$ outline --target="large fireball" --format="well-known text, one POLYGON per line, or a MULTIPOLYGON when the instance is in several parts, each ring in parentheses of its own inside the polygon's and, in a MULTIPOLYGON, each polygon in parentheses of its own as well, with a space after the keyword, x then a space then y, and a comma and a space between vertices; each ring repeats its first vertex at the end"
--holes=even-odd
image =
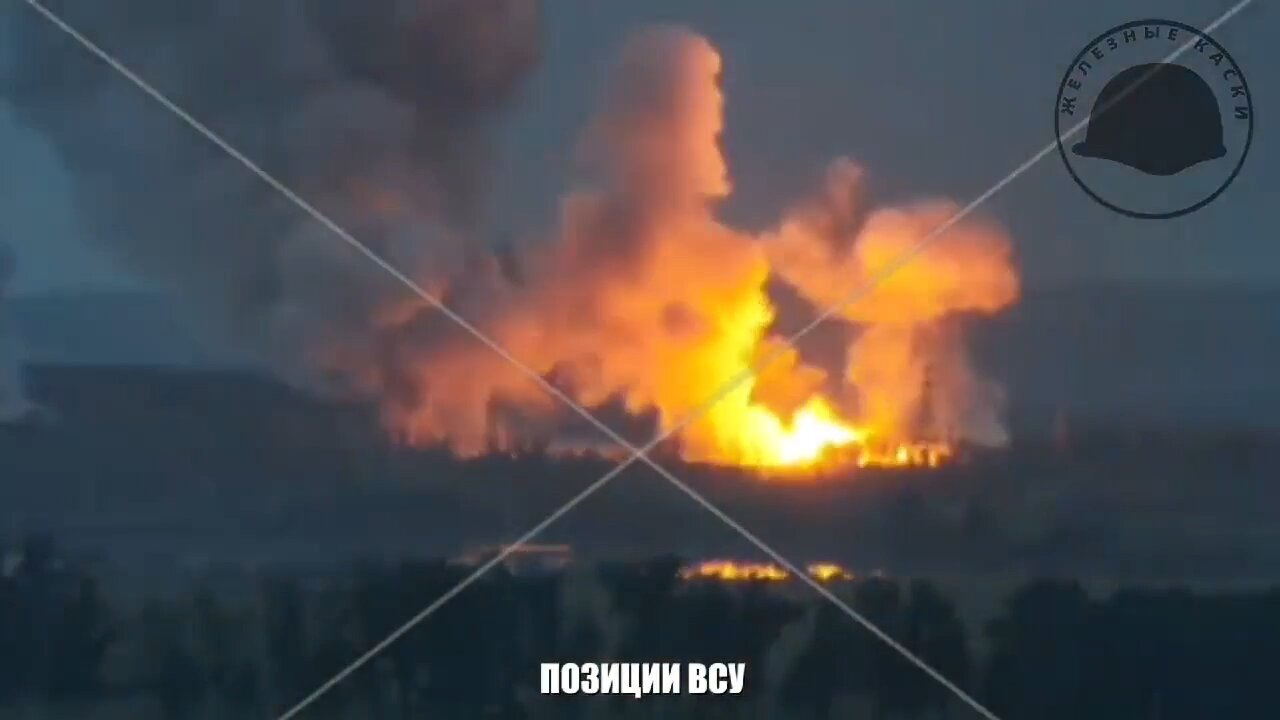
MULTIPOLYGON (((581 148, 592 182, 564 196, 557 232, 523 259, 521 284, 499 283, 484 305, 485 330, 540 372, 558 377, 578 401, 591 406, 619 397, 633 413, 655 412, 661 430, 676 431, 685 460, 767 468, 794 468, 844 460, 859 465, 936 465, 949 458, 957 442, 1000 442, 999 394, 971 370, 956 320, 966 314, 997 312, 1016 300, 1019 287, 1007 234, 989 222, 961 221, 912 261, 884 279, 878 276, 956 212, 955 205, 939 201, 894 208, 865 208, 861 170, 849 160, 836 160, 814 198, 802 200, 770 231, 756 237, 727 226, 717 218, 716 205, 732 191, 726 161, 719 148, 724 102, 717 82, 722 60, 707 40, 681 29, 657 29, 635 38, 625 47, 581 148), (791 286, 818 311, 838 306, 834 321, 850 324, 853 338, 833 394, 830 371, 807 363, 770 330, 776 314, 765 286, 773 278, 791 286), (708 406, 724 384, 741 382, 708 406)), ((534 386, 487 355, 489 349, 462 340, 427 346, 417 362, 423 395, 397 408, 392 420, 420 438, 447 438, 463 451, 479 451, 491 442, 496 399, 525 408, 524 419, 557 412, 534 386)))

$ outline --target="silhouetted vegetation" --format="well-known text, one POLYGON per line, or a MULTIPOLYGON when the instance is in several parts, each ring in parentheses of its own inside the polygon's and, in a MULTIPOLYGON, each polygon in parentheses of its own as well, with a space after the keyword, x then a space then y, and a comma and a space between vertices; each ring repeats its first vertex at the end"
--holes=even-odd
MULTIPOLYGON (((828 602, 795 585, 690 583, 679 580, 676 557, 540 574, 513 574, 500 567, 473 584, 324 696, 305 716, 323 718, 766 717, 801 718, 976 718, 939 684, 828 602), (745 661, 748 671, 744 694, 718 697, 543 697, 538 694, 538 665, 544 661, 745 661)), ((288 708, 464 579, 471 569, 438 562, 360 565, 333 581, 280 576, 259 579, 251 591, 222 590, 203 582, 183 593, 125 604, 102 590, 94 569, 63 559, 49 539, 33 538, 0 553, 0 715, 35 710, 35 717, 271 718, 288 708)), ((968 628, 950 599, 929 581, 876 577, 831 586, 866 618, 1006 719, 1266 718, 1275 701, 1269 672, 1280 663, 1280 591, 1205 595, 1182 589, 1127 589, 1099 600, 1075 582, 1048 580, 1029 582, 1005 598, 986 627, 968 628)))

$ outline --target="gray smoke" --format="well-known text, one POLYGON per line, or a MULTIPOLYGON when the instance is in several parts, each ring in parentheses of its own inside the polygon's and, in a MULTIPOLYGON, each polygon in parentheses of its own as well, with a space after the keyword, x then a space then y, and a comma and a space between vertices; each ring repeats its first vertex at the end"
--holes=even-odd
POLYGON ((7 301, 9 289, 16 270, 16 262, 13 254, 7 246, 0 242, 0 423, 14 422, 26 416, 34 408, 27 397, 22 376, 24 354, 19 335, 10 315, 7 301))
MULTIPOLYGON (((447 294, 452 280, 488 255, 478 240, 484 202, 492 125, 538 60, 538 7, 529 0, 310 0, 306 3, 233 0, 177 2, 170 0, 51 0, 45 5, 431 292, 447 294)), ((393 351, 439 329, 436 314, 394 280, 29 8, 12 2, 0 24, 0 94, 23 122, 48 137, 75 180, 75 201, 89 242, 101 244, 136 273, 174 292, 194 317, 292 379, 308 382, 330 379, 378 393, 400 382, 393 351)))

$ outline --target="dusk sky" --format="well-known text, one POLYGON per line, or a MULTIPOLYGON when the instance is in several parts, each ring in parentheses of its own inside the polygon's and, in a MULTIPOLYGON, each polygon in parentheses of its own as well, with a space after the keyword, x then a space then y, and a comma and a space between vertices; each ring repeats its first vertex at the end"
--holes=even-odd
MULTIPOLYGON (((1068 62, 1089 39, 1116 23, 1156 15, 1204 27, 1232 3, 1177 0, 1105 4, 1044 2, 963 4, 826 0, 783 5, 762 0, 728 3, 665 0, 629 5, 562 1, 545 4, 543 61, 505 121, 496 186, 489 201, 492 242, 502 242, 544 231, 566 186, 574 143, 594 101, 603 72, 630 31, 651 21, 683 24, 707 36, 723 55, 726 110, 724 145, 735 189, 724 215, 745 228, 764 228, 788 204, 814 186, 830 158, 846 154, 867 166, 873 191, 890 200, 937 194, 967 203, 1053 139, 1052 110, 1059 82, 1068 62)), ((1280 185, 1280 147, 1272 131, 1268 101, 1280 60, 1264 29, 1271 9, 1258 2, 1214 33, 1244 70, 1256 105, 1261 109, 1251 153, 1234 185, 1215 202, 1190 216, 1170 221, 1129 220, 1095 204, 1072 183, 1056 153, 1045 158, 983 208, 1011 228, 1023 274, 1030 285, 1082 278, 1158 278, 1280 283, 1280 257, 1268 203, 1280 185)), ((69 183, 48 145, 0 104, 0 150, 6 159, 0 178, 0 234, 19 254, 19 292, 136 284, 81 240, 95 231, 79 222, 68 196, 69 183)), ((81 28, 110 51, 118 40, 81 28)), ((9 3, 4 13, 31 12, 20 3, 9 3)))

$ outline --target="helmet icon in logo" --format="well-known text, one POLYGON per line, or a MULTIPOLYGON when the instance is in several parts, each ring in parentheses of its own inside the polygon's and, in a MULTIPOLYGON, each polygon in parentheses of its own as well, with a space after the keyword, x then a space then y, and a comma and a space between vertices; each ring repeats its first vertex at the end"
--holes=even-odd
POLYGON ((1226 49, 1213 37, 1191 26, 1171 20, 1145 19, 1120 24, 1091 39, 1069 63, 1060 83, 1053 110, 1056 147, 1070 179, 1092 200, 1109 210, 1136 219, 1172 219, 1195 212, 1218 199, 1240 173, 1252 142, 1255 118, 1252 100, 1243 72, 1226 49))
POLYGON ((1223 142, 1223 124, 1218 101, 1209 85, 1193 70, 1175 63, 1149 63, 1128 68, 1115 76, 1098 92, 1087 128, 1085 141, 1073 145, 1072 151, 1079 156, 1117 162, 1149 175, 1171 176, 1204 162, 1220 158, 1228 154, 1223 142))

